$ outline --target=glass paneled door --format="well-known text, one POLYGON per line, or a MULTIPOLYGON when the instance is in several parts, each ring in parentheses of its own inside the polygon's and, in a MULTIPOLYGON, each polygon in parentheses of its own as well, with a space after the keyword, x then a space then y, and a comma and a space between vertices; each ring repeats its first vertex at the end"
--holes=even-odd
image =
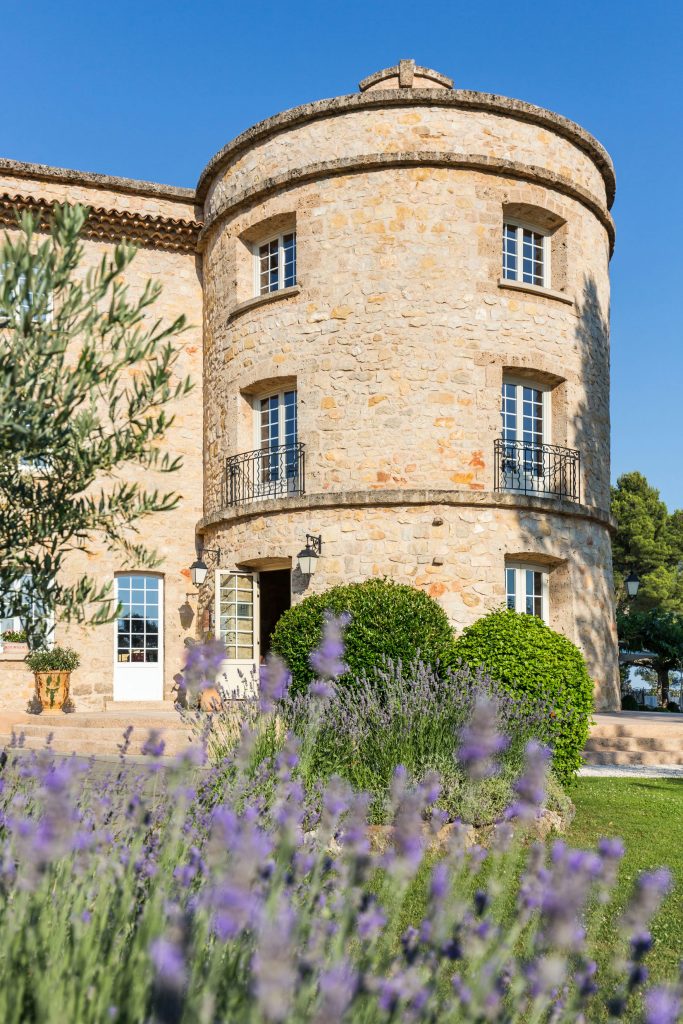
POLYGON ((256 429, 257 433, 257 445, 260 450, 259 497, 264 498, 281 496, 290 493, 297 493, 299 489, 299 464, 297 442, 297 392, 290 389, 258 400, 256 429))
POLYGON ((114 683, 114 699, 131 701, 138 700, 163 700, 163 580, 157 576, 137 573, 116 576, 116 596, 121 607, 116 623, 114 683))
POLYGON ((504 380, 502 387, 502 398, 501 405, 503 450, 502 467, 504 489, 527 491, 545 491, 545 456, 544 447, 549 441, 549 392, 522 382, 504 380))
POLYGON ((259 640, 259 576, 257 572, 228 571, 218 570, 216 574, 215 615, 216 635, 226 646, 226 659, 222 668, 222 677, 219 681, 228 696, 247 696, 258 693, 259 640))

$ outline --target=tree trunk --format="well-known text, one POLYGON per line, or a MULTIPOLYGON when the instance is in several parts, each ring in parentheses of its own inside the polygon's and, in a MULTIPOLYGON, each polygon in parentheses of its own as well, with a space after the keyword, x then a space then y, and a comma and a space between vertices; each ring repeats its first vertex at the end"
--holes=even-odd
POLYGON ((669 700, 669 669, 658 667, 657 672, 658 685, 662 706, 665 708, 669 700))

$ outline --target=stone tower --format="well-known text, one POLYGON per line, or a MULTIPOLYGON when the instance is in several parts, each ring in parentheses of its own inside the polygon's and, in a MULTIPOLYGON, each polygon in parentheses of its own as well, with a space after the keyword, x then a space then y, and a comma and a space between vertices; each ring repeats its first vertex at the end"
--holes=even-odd
POLYGON ((618 682, 609 532, 609 261, 615 233, 609 211, 616 187, 611 161, 599 142, 566 118, 520 101, 456 89, 446 76, 404 60, 361 81, 358 93, 301 106, 259 123, 224 147, 202 172, 197 197, 205 213, 200 239, 204 280, 205 514, 197 529, 205 547, 221 551, 213 615, 237 665, 264 655, 272 625, 288 602, 343 582, 384 575, 425 589, 440 601, 458 628, 504 603, 540 615, 582 648, 596 685, 597 706, 617 707, 618 682), (314 575, 302 574, 298 557, 309 535, 323 539, 314 575))

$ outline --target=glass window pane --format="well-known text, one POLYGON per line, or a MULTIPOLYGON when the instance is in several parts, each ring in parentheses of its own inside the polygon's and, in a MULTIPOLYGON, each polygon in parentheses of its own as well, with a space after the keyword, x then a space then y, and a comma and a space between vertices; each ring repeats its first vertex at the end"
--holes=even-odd
POLYGON ((508 609, 515 610, 516 608, 516 570, 512 568, 507 568, 505 572, 506 582, 506 601, 508 609))
POLYGON ((296 235, 292 233, 283 236, 283 287, 292 287, 296 282, 296 235))

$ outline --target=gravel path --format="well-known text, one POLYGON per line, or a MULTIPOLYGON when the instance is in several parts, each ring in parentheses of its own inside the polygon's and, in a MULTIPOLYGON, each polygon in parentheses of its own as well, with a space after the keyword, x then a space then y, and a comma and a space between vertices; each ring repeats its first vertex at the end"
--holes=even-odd
POLYGON ((661 765, 635 765, 595 765, 585 766, 579 770, 579 777, 609 777, 676 778, 683 779, 683 766, 661 765))

